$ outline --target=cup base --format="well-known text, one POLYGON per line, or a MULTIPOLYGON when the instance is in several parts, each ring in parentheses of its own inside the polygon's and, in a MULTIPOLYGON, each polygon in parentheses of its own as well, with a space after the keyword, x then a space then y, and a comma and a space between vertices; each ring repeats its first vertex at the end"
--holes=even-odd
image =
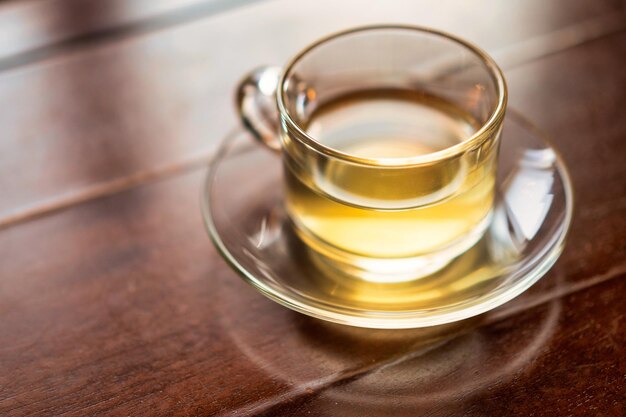
POLYGON ((322 271, 376 283, 398 283, 416 280, 427 277, 439 271, 445 267, 453 260, 473 247, 484 235, 491 221, 492 216, 491 212, 468 233, 437 251, 432 253, 409 257, 393 258, 378 258, 363 256, 340 249, 318 238, 304 227, 290 218, 290 223, 297 237, 303 244, 303 251, 314 266, 322 271))

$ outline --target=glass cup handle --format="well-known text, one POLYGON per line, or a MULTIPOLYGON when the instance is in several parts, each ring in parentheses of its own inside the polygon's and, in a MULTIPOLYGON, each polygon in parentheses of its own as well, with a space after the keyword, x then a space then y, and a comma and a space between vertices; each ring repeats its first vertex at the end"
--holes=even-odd
POLYGON ((239 83, 236 95, 236 103, 239 114, 244 125, 253 135, 257 139, 266 146, 275 151, 280 151, 279 128, 279 115, 276 102, 276 93, 282 68, 272 66, 264 66, 254 70, 239 83))

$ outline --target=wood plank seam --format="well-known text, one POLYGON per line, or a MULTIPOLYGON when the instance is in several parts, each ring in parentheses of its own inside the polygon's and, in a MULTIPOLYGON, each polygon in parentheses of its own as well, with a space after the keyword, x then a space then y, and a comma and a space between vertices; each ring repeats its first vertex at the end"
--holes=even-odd
POLYGON ((108 28, 70 37, 13 55, 0 58, 0 72, 7 71, 38 63, 67 53, 121 41, 139 35, 146 34, 188 23, 208 17, 252 3, 266 0, 212 0, 185 7, 175 11, 149 18, 142 19, 131 22, 119 24, 108 28))
POLYGON ((598 39, 618 33, 626 29, 626 20, 622 14, 609 14, 595 18, 554 31, 548 34, 530 38, 499 49, 493 55, 494 59, 505 69, 517 68, 548 56, 553 55, 598 39))
POLYGON ((127 176, 96 184, 74 192, 70 192, 61 196, 10 214, 0 219, 0 231, 4 228, 31 220, 97 199, 106 197, 138 187, 154 183, 199 169, 204 169, 210 162, 215 153, 208 153, 199 155, 179 162, 167 165, 151 170, 144 170, 127 176))

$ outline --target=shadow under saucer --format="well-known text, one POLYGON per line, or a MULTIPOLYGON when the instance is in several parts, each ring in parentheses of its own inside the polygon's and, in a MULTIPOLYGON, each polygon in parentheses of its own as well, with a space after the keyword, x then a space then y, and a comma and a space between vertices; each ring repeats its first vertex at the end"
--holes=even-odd
POLYGON ((298 414, 357 416, 410 416, 419 414, 438 415, 437 410, 445 408, 447 416, 469 396, 481 395, 530 368, 538 355, 548 343, 558 327, 561 305, 557 299, 517 315, 511 320, 502 320, 503 315, 496 311, 454 323, 426 328, 397 330, 359 328, 321 321, 283 309, 272 303, 265 302, 251 292, 239 292, 235 296, 229 288, 223 295, 218 287, 217 319, 222 330, 245 357, 272 380, 280 380, 290 389, 279 397, 245 409, 254 411, 254 415, 279 415, 297 409, 298 414), (240 305, 255 306, 243 311, 240 305))

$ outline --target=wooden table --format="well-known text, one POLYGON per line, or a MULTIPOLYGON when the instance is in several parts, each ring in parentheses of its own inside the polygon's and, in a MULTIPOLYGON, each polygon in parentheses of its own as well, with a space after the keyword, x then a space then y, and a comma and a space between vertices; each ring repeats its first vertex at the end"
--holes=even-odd
POLYGON ((21 0, 0 4, 0 303, 0 416, 88 415, 451 416, 626 416, 626 24, 625 3, 617 0, 411 1, 271 1, 21 0), (510 86, 510 103, 551 135, 571 169, 576 195, 575 217, 566 248, 556 266, 526 294, 487 315, 451 327, 399 332, 363 330, 322 323, 290 311, 264 298, 236 276, 216 253, 202 226, 198 197, 206 165, 221 138, 237 124, 232 102, 233 86, 242 74, 261 63, 280 63, 309 42, 336 29, 373 22, 397 22, 427 25, 454 32, 486 48, 503 66, 510 86))

